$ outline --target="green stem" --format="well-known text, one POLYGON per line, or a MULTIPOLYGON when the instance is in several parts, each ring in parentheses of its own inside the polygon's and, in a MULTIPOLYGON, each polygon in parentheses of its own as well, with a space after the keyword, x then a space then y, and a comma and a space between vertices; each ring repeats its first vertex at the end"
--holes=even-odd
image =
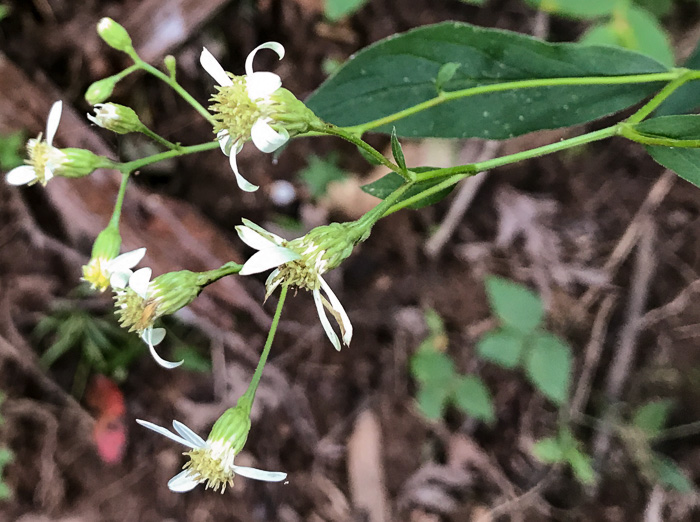
POLYGON ((180 149, 180 145, 173 143, 159 135, 144 125, 143 125, 140 132, 153 140, 169 149, 174 150, 180 149))
POLYGON ((167 151, 143 158, 124 163, 118 163, 113 167, 124 173, 130 173, 145 166, 167 159, 213 149, 218 148, 220 144, 216 141, 197 145, 181 147, 175 150, 171 150, 167 151))
POLYGON ((214 125, 215 121, 211 113, 198 102, 183 88, 179 84, 175 79, 157 69, 144 61, 137 55, 135 51, 129 53, 136 66, 151 74, 168 85, 174 90, 211 124, 214 125))
POLYGON ((224 264, 220 268, 200 273, 198 282, 197 283, 200 287, 204 287, 226 276, 239 273, 243 266, 232 261, 224 264))
POLYGON ((647 145, 686 148, 700 148, 700 139, 676 139, 656 136, 652 136, 640 133, 630 126, 621 125, 620 135, 632 141, 642 144, 647 145))
POLYGON ((113 227, 118 230, 121 212, 126 190, 128 184, 129 176, 130 176, 129 172, 122 172, 122 178, 113 213, 108 226, 113 227))
POLYGON ((422 182, 445 177, 445 180, 413 196, 393 205, 384 215, 388 215, 428 197, 457 183, 466 177, 481 172, 527 159, 538 157, 614 136, 619 134, 621 125, 615 125, 610 127, 564 140, 551 144, 481 162, 453 167, 433 170, 416 175, 416 184, 422 182))
POLYGON ((343 128, 346 132, 356 135, 360 135, 372 129, 394 122, 443 103, 466 97, 502 91, 537 88, 542 87, 578 85, 584 86, 589 85, 608 85, 635 84, 675 80, 688 72, 684 69, 674 69, 668 72, 633 75, 613 76, 534 79, 507 82, 468 88, 456 91, 442 92, 436 97, 390 115, 362 124, 343 128))
POLYGON ((674 427, 665 429, 660 433, 651 439, 655 442, 680 438, 698 434, 700 431, 700 421, 694 422, 674 427))
POLYGON ((696 79, 698 79, 698 71, 690 70, 678 69, 678 71, 683 71, 683 73, 668 84, 648 102, 630 117, 625 121, 631 124, 640 122, 644 119, 677 89, 689 81, 696 79))
MULTIPOLYGON (((360 138, 358 134, 343 128, 323 122, 323 123, 316 124, 312 127, 313 131, 317 132, 321 134, 337 136, 357 146, 366 152, 380 164, 401 175, 405 179, 409 182, 413 180, 399 167, 389 160, 382 154, 360 138)), ((306 134, 311 136, 311 133, 306 134)))
POLYGON ((274 339, 279 322, 282 310, 288 290, 288 286, 282 285, 281 293, 268 335, 262 353, 248 389, 240 398, 237 405, 245 408, 248 414, 250 414, 257 389, 259 383, 274 339))

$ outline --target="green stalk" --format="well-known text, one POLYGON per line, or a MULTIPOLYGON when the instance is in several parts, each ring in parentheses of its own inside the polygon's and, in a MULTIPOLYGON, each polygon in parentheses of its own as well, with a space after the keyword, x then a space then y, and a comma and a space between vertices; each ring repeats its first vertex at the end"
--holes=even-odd
POLYGON ((248 388, 238 401, 237 406, 244 408, 248 414, 250 414, 257 389, 275 336, 288 290, 288 286, 282 285, 281 293, 268 335, 260 358, 254 374, 248 388))
POLYGON ((173 78, 154 67, 144 61, 132 49, 132 52, 128 53, 134 61, 135 65, 159 79, 168 85, 174 90, 211 124, 214 125, 215 121, 211 113, 198 102, 173 78))
POLYGON ((243 266, 232 261, 224 264, 220 268, 200 273, 197 284, 202 287, 206 286, 213 283, 226 276, 239 273, 243 266))
POLYGON ((631 124, 640 122, 650 114, 669 96, 677 89, 689 81, 698 79, 699 71, 679 69, 678 70, 684 73, 669 83, 648 102, 630 117, 625 121, 631 124))
POLYGON ((123 173, 130 173, 143 167, 160 161, 174 157, 182 156, 203 151, 214 149, 219 147, 218 141, 211 141, 203 144, 181 147, 175 150, 170 150, 143 158, 124 163, 115 164, 114 167, 123 173))
MULTIPOLYGON (((380 164, 401 175, 407 181, 412 181, 411 177, 405 173, 402 169, 389 160, 382 154, 359 137, 361 135, 348 130, 348 128, 343 128, 327 123, 320 125, 314 125, 312 129, 322 135, 330 135, 339 137, 357 146, 366 152, 380 164)), ((307 133, 306 136, 313 134, 307 133)))
POLYGON ((174 143, 162 137, 144 125, 142 125, 140 132, 148 137, 153 140, 171 150, 176 150, 180 148, 180 145, 174 143))
POLYGON ((122 172, 122 178, 113 213, 108 226, 113 227, 117 230, 119 229, 119 224, 122 207, 129 178, 130 175, 129 172, 122 172))
MULTIPOLYGON (((676 80, 687 73, 687 69, 674 69, 668 72, 633 75, 571 78, 557 78, 522 80, 486 85, 448 92, 442 92, 436 97, 385 117, 362 124, 343 128, 348 133, 360 136, 370 130, 399 120, 449 101, 476 95, 503 91, 555 86, 592 85, 611 85, 634 84, 676 80)), ((696 70, 690 73, 698 73, 696 70)))
POLYGON ((416 175, 416 183, 445 177, 445 180, 413 196, 393 205, 384 215, 388 215, 413 204, 457 183, 466 177, 481 172, 527 159, 538 157, 614 136, 619 134, 621 125, 615 125, 610 127, 564 140, 555 143, 481 162, 453 167, 433 170, 416 175))

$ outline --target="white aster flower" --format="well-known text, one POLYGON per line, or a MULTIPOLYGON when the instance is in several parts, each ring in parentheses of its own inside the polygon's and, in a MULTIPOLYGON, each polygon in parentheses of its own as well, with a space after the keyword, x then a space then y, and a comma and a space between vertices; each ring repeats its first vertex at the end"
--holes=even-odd
POLYGON ((103 291, 110 286, 110 281, 113 276, 119 285, 123 280, 127 282, 133 273, 131 269, 137 265, 145 255, 146 248, 140 248, 111 258, 103 256, 93 256, 87 265, 83 266, 83 279, 90 284, 93 290, 103 291))
POLYGON ((14 168, 6 174, 6 182, 13 185, 35 184, 38 180, 44 186, 54 175, 54 171, 66 161, 66 154, 52 145, 61 118, 62 102, 58 101, 53 104, 48 116, 46 130, 46 140, 42 141, 41 133, 36 139, 30 139, 27 143, 28 158, 25 165, 14 168))
POLYGON ((169 480, 168 487, 173 492, 186 492, 192 490, 199 484, 205 484, 205 489, 212 488, 215 492, 221 488, 222 495, 227 486, 233 487, 233 479, 236 474, 261 481, 276 482, 282 481, 287 477, 287 473, 266 471, 254 468, 234 465, 234 460, 245 444, 250 426, 249 418, 237 408, 230 408, 215 424, 206 441, 181 422, 174 420, 173 424, 176 434, 165 428, 144 420, 136 419, 139 424, 183 445, 191 449, 186 454, 191 459, 184 465, 184 470, 169 480), (234 423, 237 419, 239 424, 234 423))
POLYGON ((267 153, 276 151, 290 139, 289 131, 282 125, 276 125, 275 114, 285 111, 285 103, 272 96, 281 88, 282 83, 279 76, 271 72, 253 72, 253 61, 257 52, 263 49, 271 49, 282 59, 284 55, 284 47, 276 42, 267 42, 258 46, 248 55, 245 65, 246 76, 235 76, 226 72, 213 55, 204 47, 200 57, 200 63, 209 75, 218 83, 217 92, 211 99, 213 103, 211 109, 217 122, 214 129, 222 150, 229 158, 230 165, 236 177, 238 185, 242 190, 251 192, 260 188, 247 181, 240 173, 237 165, 236 156, 246 140, 251 139, 258 149, 267 153))
POLYGON ((133 273, 129 270, 125 271, 114 272, 110 279, 110 283, 115 292, 116 312, 122 327, 138 332, 143 340, 149 347, 150 353, 158 364, 165 368, 171 369, 181 365, 184 361, 174 362, 168 361, 159 356, 154 347, 164 340, 166 332, 164 328, 154 328, 154 321, 163 314, 162 305, 162 298, 158 286, 153 284, 150 280, 152 272, 150 268, 142 268, 133 273))
MULTIPOLYGON (((244 219, 244 225, 235 227, 241 240, 258 251, 245 262, 239 275, 246 275, 258 273, 275 268, 266 281, 266 298, 281 284, 308 290, 312 292, 319 317, 325 332, 337 351, 341 349, 341 343, 328 318, 326 310, 334 317, 340 329, 343 343, 349 347, 353 332, 352 325, 346 312, 336 295, 322 277, 323 273, 335 267, 340 262, 333 258, 333 252, 314 240, 311 233, 291 241, 287 241, 265 230, 254 223, 244 219), (320 292, 325 292, 325 298, 320 292)), ((336 227, 327 226, 316 230, 336 227)), ((335 244, 328 243, 333 250, 335 244)), ((338 240, 345 243, 345 237, 338 240)), ((341 260, 348 256, 347 252, 341 260)))

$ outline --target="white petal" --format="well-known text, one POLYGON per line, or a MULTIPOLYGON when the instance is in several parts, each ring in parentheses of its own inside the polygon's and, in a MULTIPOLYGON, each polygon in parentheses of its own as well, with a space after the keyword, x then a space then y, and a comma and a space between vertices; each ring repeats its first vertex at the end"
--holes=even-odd
POLYGON ((153 271, 147 267, 138 270, 132 274, 129 280, 129 287, 143 299, 147 299, 150 280, 153 271))
POLYGON ((243 266, 239 274, 242 275, 248 275, 262 272, 300 258, 298 254, 284 247, 271 247, 258 252, 249 258, 243 266))
POLYGON ((163 328, 156 328, 150 327, 145 330, 142 336, 147 343, 156 346, 162 342, 166 334, 166 330, 163 328))
POLYGON ((14 168, 7 173, 5 178, 7 183, 14 185, 23 185, 35 180, 37 177, 35 171, 33 167, 28 165, 25 165, 14 168))
POLYGON ((348 347, 352 339, 353 330, 352 325, 348 316, 344 308, 339 300, 328 284, 327 284, 323 278, 319 277, 321 287, 325 292, 332 307, 339 315, 341 320, 340 326, 343 334, 343 341, 348 347))
POLYGON ((139 263, 143 258, 146 252, 146 248, 140 248, 120 255, 107 263, 107 270, 112 271, 130 269, 139 263))
POLYGON ((201 437, 188 427, 184 424, 176 420, 173 420, 173 425, 175 430, 185 439, 189 441, 196 446, 200 448, 206 447, 206 443, 201 437))
POLYGON ((170 439, 193 449, 197 449, 197 446, 195 446, 190 442, 183 438, 169 431, 168 429, 147 421, 139 419, 135 419, 137 423, 162 435, 170 439))
POLYGON ((50 179, 54 177, 54 175, 52 170, 48 165, 45 167, 44 176, 44 184, 46 184, 50 179))
POLYGON ((121 290, 125 289, 128 285, 129 280, 132 275, 133 274, 131 270, 119 270, 114 272, 110 276, 110 284, 113 289, 121 290))
POLYGON ((258 46, 248 55, 246 60, 245 67, 246 75, 252 75, 254 71, 253 70, 253 62, 254 58, 258 51, 265 49, 270 49, 277 53, 280 60, 284 57, 285 51, 283 45, 277 42, 270 41, 262 44, 258 46))
POLYGON ((58 100, 52 106, 47 119, 46 136, 46 142, 50 145, 52 145, 53 139, 57 130, 60 121, 62 110, 62 101, 58 100))
POLYGON ((253 74, 246 76, 245 80, 246 84, 246 90, 249 98, 254 101, 268 98, 270 96, 282 86, 282 79, 277 74, 270 72, 258 72, 253 74))
POLYGON ((236 157, 237 151, 232 150, 229 156, 229 162, 232 169, 235 175, 237 183, 240 189, 247 192, 252 192, 257 191, 259 187, 247 181, 240 173, 237 166, 236 157))
POLYGON ((267 300, 277 287, 282 283, 282 279, 275 279, 279 273, 279 269, 275 269, 275 270, 271 272, 266 281, 265 285, 266 289, 265 300, 267 300))
POLYGON ((243 224, 257 232, 264 237, 267 237, 271 241, 280 246, 286 241, 280 237, 273 233, 266 230, 260 226, 249 220, 243 217, 242 219, 243 224))
POLYGON ((152 344, 148 344, 150 352, 152 356, 158 365, 167 369, 173 369, 181 365, 184 361, 182 360, 178 362, 171 362, 166 360, 159 356, 152 344))
POLYGON ((336 350, 340 351, 341 347, 340 342, 327 317, 326 313, 319 290, 317 289, 313 291, 313 296, 319 317, 325 332, 329 339, 332 343, 336 350))
POLYGON ((279 132, 274 129, 266 122, 262 119, 258 119, 253 125, 251 129, 251 138, 256 147, 261 151, 267 153, 273 152, 285 144, 289 139, 289 133, 284 129, 279 132))
POLYGON ((227 156, 229 156, 234 143, 227 130, 223 129, 217 133, 217 139, 219 143, 222 152, 227 156))
POLYGON ((168 487, 171 491, 181 493, 190 491, 196 487, 200 483, 190 474, 189 470, 184 470, 177 475, 172 478, 168 481, 168 487))
POLYGON ((254 468, 233 465, 233 471, 238 475, 257 480, 272 482, 278 482, 286 479, 287 474, 282 472, 274 472, 261 470, 254 468))
POLYGON ((204 47, 200 57, 200 63, 208 74, 221 86, 230 86, 234 84, 231 79, 223 68, 213 55, 204 47))
POLYGON ((241 225, 235 227, 240 239, 249 246, 257 250, 261 250, 269 248, 272 246, 276 246, 276 244, 256 231, 249 227, 241 225))

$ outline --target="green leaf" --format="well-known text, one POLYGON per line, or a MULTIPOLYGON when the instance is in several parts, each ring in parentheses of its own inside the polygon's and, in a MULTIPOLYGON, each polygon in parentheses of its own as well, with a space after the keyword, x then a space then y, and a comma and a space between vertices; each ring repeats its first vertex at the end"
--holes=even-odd
POLYGON ((595 472, 592 465, 592 460, 590 456, 580 451, 578 448, 572 447, 567 450, 566 455, 566 459, 571 467, 577 479, 582 483, 588 485, 595 483, 595 472))
POLYGON ((0 500, 7 500, 12 498, 12 492, 9 488, 4 482, 0 481, 0 500))
POLYGON ((438 419, 442 417, 445 406, 451 391, 449 386, 441 385, 443 383, 438 383, 431 386, 422 386, 418 392, 416 398, 420 410, 428 419, 438 419))
POLYGON ((614 10, 616 3, 612 0, 524 0, 531 6, 546 12, 568 17, 579 19, 589 19, 608 15, 614 10))
POLYGON ((621 9, 616 11, 610 22, 592 27, 581 39, 579 43, 593 45, 614 45, 643 53, 653 58, 666 66, 672 66, 674 62, 673 50, 666 32, 656 19, 644 9, 635 6, 631 6, 626 10, 621 9))
MULTIPOLYGON (((644 146, 654 160, 663 166, 675 172, 682 178, 700 188, 700 149, 679 147, 653 146, 644 146)), ((700 115, 676 115, 674 116, 664 116, 650 119, 635 125, 634 129, 645 135, 675 139, 700 139, 700 115)))
MULTIPOLYGON (((655 115, 660 116, 692 112, 700 106, 700 92, 697 81, 693 81, 681 86, 669 96, 655 112, 655 115)), ((685 62, 683 66, 689 69, 700 69, 700 39, 693 52, 685 62)))
POLYGON ((344 17, 352 15, 364 6, 368 0, 325 0, 325 14, 328 19, 332 21, 337 21, 344 17))
POLYGON ((634 414, 632 421, 633 425, 645 432, 648 437, 652 438, 658 435, 666 425, 670 411, 673 406, 674 401, 669 399, 650 402, 637 408, 634 414))
POLYGON ((183 360, 181 368, 197 372, 206 373, 211 373, 212 369, 211 361, 201 355, 195 347, 187 345, 178 345, 173 351, 173 360, 183 360))
POLYGON ((451 80, 454 76, 456 72, 461 66, 461 64, 453 62, 449 62, 442 65, 439 70, 435 82, 436 91, 440 92, 444 90, 445 84, 451 80))
POLYGON ((446 354, 429 349, 425 349, 417 352, 411 359, 411 370, 414 378, 424 383, 429 382, 451 382, 455 374, 454 363, 446 354))
POLYGON ((461 2, 474 5, 479 5, 479 6, 483 5, 486 1, 487 0, 460 0, 461 2))
POLYGON ((688 479, 683 472, 673 460, 658 453, 654 455, 652 463, 654 470, 657 475, 660 484, 670 489, 686 494, 693 492, 694 486, 688 479))
POLYGON ((515 368, 519 363, 524 345, 525 337, 518 331, 504 328, 490 331, 485 334, 478 342, 476 346, 477 353, 481 358, 495 363, 506 368, 515 368))
MULTIPOLYGON (((378 198, 384 199, 405 183, 404 177, 395 172, 390 173, 376 181, 360 187, 363 191, 378 198)), ((451 193, 455 185, 441 190, 409 206, 408 208, 417 209, 437 203, 451 193)), ((408 190, 398 199, 397 203, 405 200, 430 188, 444 181, 444 179, 436 179, 418 183, 408 190)), ((435 169, 431 167, 420 167, 411 169, 413 172, 420 173, 435 169)))
POLYGON ((669 14, 673 8, 673 4, 672 0, 634 0, 637 4, 658 18, 663 17, 669 14))
POLYGON ((490 276, 485 279, 486 292, 492 310, 498 317, 504 325, 525 333, 533 332, 542 321, 544 311, 539 297, 524 286, 499 277, 490 276))
POLYGON ((489 423, 495 421, 495 416, 492 397, 490 393, 480 378, 471 375, 467 375, 458 379, 454 388, 454 403, 463 411, 476 419, 489 423))
POLYGON ((20 151, 26 141, 25 137, 23 132, 20 131, 0 136, 0 170, 9 170, 23 164, 23 162, 20 151))
POLYGON ((397 165, 404 173, 407 169, 404 155, 402 149, 401 145, 398 140, 395 129, 393 127, 391 137, 391 143, 392 153, 397 165))
POLYGON ((329 184, 332 182, 344 180, 347 176, 346 172, 338 166, 339 158, 337 153, 332 153, 323 159, 315 155, 310 155, 307 166, 298 174, 307 186, 312 197, 319 198, 325 195, 329 184))
MULTIPOLYGON (((441 68, 448 63, 462 64, 445 88, 450 91, 515 81, 554 78, 623 75, 665 72, 667 68, 649 57, 625 50, 566 43, 545 43, 524 35, 493 29, 486 29, 456 22, 446 22, 412 30, 381 41, 359 52, 307 100, 308 105, 320 118, 340 126, 363 124, 398 112, 435 98, 435 80, 441 68)), ((559 128, 590 121, 631 106, 659 89, 664 83, 647 84, 560 86, 537 87, 480 94, 446 101, 407 117, 378 127, 376 131, 389 133, 395 124, 398 136, 503 139, 543 129, 559 128)))
POLYGON ((547 332, 543 332, 534 338, 531 348, 525 356, 525 368, 527 376, 536 388, 545 396, 557 404, 563 404, 567 399, 571 376, 572 357, 570 347, 556 336, 547 332))
POLYGON ((549 437, 537 441, 533 446, 532 452, 536 458, 545 463, 557 463, 565 461, 564 452, 564 448, 562 448, 558 439, 553 437, 549 437))

